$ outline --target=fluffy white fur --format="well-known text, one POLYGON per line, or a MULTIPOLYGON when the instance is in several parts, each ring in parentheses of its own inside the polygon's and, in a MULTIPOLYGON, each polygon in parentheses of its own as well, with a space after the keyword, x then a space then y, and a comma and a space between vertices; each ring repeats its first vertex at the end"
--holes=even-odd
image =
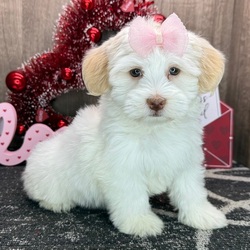
POLYGON ((224 57, 203 39, 189 32, 189 44, 183 57, 164 52, 159 48, 155 48, 153 52, 146 58, 139 57, 130 47, 128 41, 128 33, 129 27, 125 27, 114 37, 110 39, 98 48, 92 49, 87 55, 83 63, 83 76, 90 93, 102 95, 99 106, 90 106, 79 111, 72 124, 63 132, 56 135, 52 138, 37 145, 27 162, 26 168, 23 175, 24 188, 30 198, 39 202, 40 206, 55 212, 67 211, 78 205, 90 208, 106 208, 114 225, 123 233, 141 236, 157 235, 161 233, 164 225, 161 219, 152 212, 149 202, 149 197, 153 195, 168 192, 172 204, 178 209, 179 221, 194 228, 205 229, 221 228, 227 225, 226 216, 207 201, 207 192, 204 186, 204 176, 202 142, 202 127, 199 120, 201 108, 199 95, 203 89, 212 91, 221 79, 224 68, 224 57), (166 99, 166 106, 157 112, 150 109, 146 99, 158 96, 166 99), (143 77, 133 78, 128 72, 134 68, 140 68, 143 73, 143 77), (174 66, 181 70, 179 74, 175 76, 169 74, 169 68, 174 66))

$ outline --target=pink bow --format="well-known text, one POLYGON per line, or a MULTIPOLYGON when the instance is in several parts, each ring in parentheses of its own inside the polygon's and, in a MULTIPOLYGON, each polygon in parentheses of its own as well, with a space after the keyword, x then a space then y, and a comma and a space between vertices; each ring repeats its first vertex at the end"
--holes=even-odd
POLYGON ((147 56, 156 46, 163 48, 164 51, 169 52, 175 54, 179 56, 183 56, 187 46, 188 42, 188 35, 187 31, 185 27, 177 15, 173 13, 162 23, 160 27, 153 27, 148 21, 143 18, 139 16, 133 20, 130 26, 129 35, 129 41, 130 45, 135 52, 142 56, 147 56))

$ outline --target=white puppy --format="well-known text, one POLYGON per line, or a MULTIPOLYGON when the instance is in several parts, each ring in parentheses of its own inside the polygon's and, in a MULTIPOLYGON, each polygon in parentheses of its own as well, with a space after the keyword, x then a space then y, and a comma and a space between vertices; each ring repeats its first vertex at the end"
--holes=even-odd
POLYGON ((176 15, 173 14, 162 24, 139 17, 102 45, 89 51, 83 61, 83 78, 89 92, 94 95, 102 95, 99 106, 91 106, 79 111, 72 124, 63 132, 56 135, 52 138, 37 145, 27 162, 23 176, 24 188, 30 198, 39 202, 40 206, 57 212, 68 211, 77 205, 92 208, 106 208, 114 225, 123 233, 144 236, 161 234, 164 222, 150 209, 149 196, 168 192, 171 202, 178 210, 178 221, 195 228, 204 229, 220 228, 227 225, 226 216, 207 201, 207 192, 204 186, 204 176, 202 143, 202 127, 199 119, 201 110, 200 93, 213 91, 220 81, 224 70, 224 57, 205 40, 192 33, 187 31, 176 15))

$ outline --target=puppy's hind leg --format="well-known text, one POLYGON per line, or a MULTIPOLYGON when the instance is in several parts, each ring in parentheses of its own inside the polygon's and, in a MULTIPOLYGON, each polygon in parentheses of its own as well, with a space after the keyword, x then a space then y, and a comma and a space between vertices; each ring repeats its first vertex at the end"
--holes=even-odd
MULTIPOLYGON (((48 170, 44 171, 40 171, 34 164, 29 164, 22 175, 22 180, 24 185, 24 189, 27 194, 29 198, 39 203, 40 207, 56 212, 67 212, 76 205, 72 200, 69 194, 69 190, 67 188, 67 184, 63 181, 60 186, 60 181, 55 179, 55 177, 51 176, 48 170)), ((60 176, 58 174, 56 177, 60 176)))
POLYGON ((51 187, 47 187, 49 188, 45 190, 38 189, 40 188, 36 186, 38 185, 33 185, 34 190, 31 190, 30 183, 26 185, 24 180, 24 188, 29 198, 39 203, 39 206, 48 210, 50 210, 57 213, 64 212, 69 212, 74 206, 75 208, 75 204, 72 200, 68 199, 66 195, 61 192, 55 192, 51 187))
POLYGON ((48 210, 50 210, 56 213, 67 212, 68 212, 76 205, 69 203, 52 203, 45 200, 39 202, 39 206, 48 210))

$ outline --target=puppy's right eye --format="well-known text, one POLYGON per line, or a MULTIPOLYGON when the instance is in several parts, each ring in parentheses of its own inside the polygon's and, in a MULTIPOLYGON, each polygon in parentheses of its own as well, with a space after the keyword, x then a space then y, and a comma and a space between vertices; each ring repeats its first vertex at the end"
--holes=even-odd
POLYGON ((137 68, 130 70, 129 72, 132 77, 141 77, 142 75, 142 70, 137 68))
POLYGON ((169 70, 169 74, 173 76, 175 76, 179 74, 180 73, 180 69, 179 69, 175 67, 171 67, 169 70))

